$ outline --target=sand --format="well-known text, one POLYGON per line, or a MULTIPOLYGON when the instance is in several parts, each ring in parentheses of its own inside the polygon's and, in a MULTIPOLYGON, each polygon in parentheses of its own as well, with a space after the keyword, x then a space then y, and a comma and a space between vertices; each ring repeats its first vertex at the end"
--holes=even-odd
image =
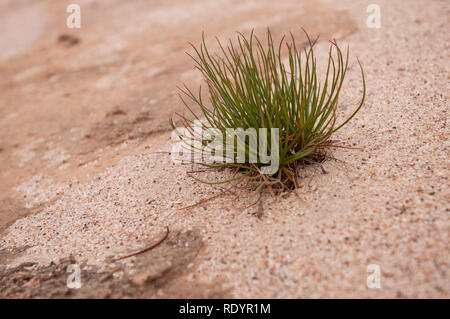
MULTIPOLYGON (((136 256, 113 264, 110 259, 144 248, 161 237, 167 225, 172 233, 191 231, 201 238, 202 246, 171 283, 203 287, 215 286, 227 296, 241 298, 381 298, 448 298, 450 285, 447 275, 449 255, 449 147, 447 126, 449 81, 449 4, 442 1, 376 1, 381 7, 381 29, 370 29, 365 25, 367 1, 323 1, 319 6, 323 17, 338 17, 325 27, 325 37, 337 36, 343 45, 350 44, 352 58, 347 82, 342 93, 341 116, 348 115, 361 96, 360 74, 354 57, 358 57, 364 65, 367 83, 367 99, 363 110, 335 136, 344 145, 358 147, 362 150, 333 149, 323 167, 311 166, 301 171, 298 192, 286 193, 275 199, 264 193, 264 215, 258 219, 256 206, 245 208, 257 199, 257 195, 242 189, 237 195, 226 194, 189 209, 180 209, 220 193, 224 189, 198 183, 186 174, 197 167, 173 164, 167 152, 171 150, 170 132, 164 119, 170 111, 183 110, 173 95, 170 101, 178 105, 165 107, 160 101, 162 93, 145 94, 139 86, 143 68, 153 77, 160 72, 168 74, 144 83, 146 87, 164 88, 170 97, 177 82, 194 75, 179 71, 189 60, 179 57, 152 72, 148 64, 138 67, 140 59, 120 56, 126 46, 116 37, 117 53, 125 64, 100 77, 94 90, 86 81, 88 101, 77 95, 48 97, 50 86, 39 87, 39 70, 27 73, 18 80, 3 79, 1 92, 14 92, 0 99, 4 105, 14 100, 13 95, 22 101, 29 100, 26 89, 41 90, 47 106, 36 111, 44 113, 47 108, 54 124, 47 135, 36 131, 10 138, 20 140, 16 146, 8 138, 8 128, 26 127, 32 120, 22 108, 3 107, 0 131, 5 133, 0 155, 6 159, 1 173, 5 181, 1 196, 14 199, 22 209, 41 208, 15 221, 1 234, 0 249, 11 252, 22 247, 28 248, 6 259, 5 268, 17 267, 26 262, 34 262, 43 267, 70 256, 80 263, 106 272, 120 264, 124 273, 139 274, 142 269, 135 266, 136 256), (373 289, 366 285, 369 264, 380 265, 382 287, 373 289), (51 113, 57 101, 67 101, 68 114, 51 113), (119 101, 116 108, 95 108, 95 102, 104 100, 119 101), (112 87, 116 91, 103 98, 95 97, 95 93, 112 87), (84 115, 75 115, 71 126, 70 112, 84 115), (120 68, 127 75, 115 76, 120 68)), ((256 7, 241 5, 248 25, 262 23, 270 4, 266 2, 256 7), (259 12, 250 19, 247 12, 259 12)), ((182 3, 168 8, 161 4, 151 14, 162 29, 171 16, 178 16, 184 7, 182 3)), ((70 87, 70 81, 76 81, 76 90, 81 90, 86 76, 73 65, 72 69, 81 79, 69 79, 64 72, 62 86, 70 87)), ((31 58, 18 57, 0 65, 11 74, 31 58)), ((300 24, 293 13, 286 23, 273 18, 277 33, 300 24)), ((114 62, 114 52, 97 53, 80 32, 82 46, 114 62)), ((145 34, 146 24, 136 30, 123 30, 135 36, 145 34)), ((224 37, 234 30, 232 22, 223 23, 224 37)), ((79 64, 85 58, 83 48, 74 47, 79 64)), ((318 44, 319 59, 326 54, 327 42, 318 44)), ((220 179, 227 176, 227 172, 213 172, 208 177, 220 179)), ((146 48, 136 48, 135 58, 147 52, 146 48)), ((285 1, 285 7, 292 11, 296 3, 285 1)), ((195 6, 193 10, 215 10, 213 3, 205 9, 195 6)), ((298 9, 299 13, 312 10, 309 4, 298 9)), ((164 51, 168 48, 165 42, 157 47, 164 51)), ((161 288, 170 291, 170 281, 161 288)), ((197 29, 189 24, 187 33, 197 29)), ((41 102, 27 106, 32 110, 41 102)), ((275 17, 285 14, 280 8, 275 17)), ((181 54, 182 47, 170 56, 181 54)))

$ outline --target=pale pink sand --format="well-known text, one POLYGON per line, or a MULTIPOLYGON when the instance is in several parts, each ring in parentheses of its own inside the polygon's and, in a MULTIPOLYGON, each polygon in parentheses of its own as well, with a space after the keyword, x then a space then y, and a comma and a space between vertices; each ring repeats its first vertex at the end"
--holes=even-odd
MULTIPOLYGON (((169 155, 152 152, 170 150, 169 134, 148 139, 148 149, 142 148, 141 154, 124 158, 116 165, 85 183, 72 182, 58 187, 62 195, 58 201, 40 213, 18 220, 0 242, 2 248, 33 246, 12 264, 28 261, 46 263, 73 254, 78 260, 102 266, 106 257, 142 247, 144 242, 159 235, 166 225, 175 230, 193 229, 199 232, 205 244, 187 280, 206 284, 219 282, 236 297, 271 298, 360 297, 449 297, 450 284, 447 274, 449 255, 449 150, 447 121, 449 82, 449 6, 447 1, 377 1, 382 10, 382 29, 368 29, 365 25, 367 2, 341 1, 339 7, 347 10, 359 24, 359 31, 345 39, 350 45, 353 60, 348 83, 342 97, 348 114, 360 96, 359 72, 354 60, 355 54, 363 62, 367 79, 367 100, 365 106, 354 120, 336 135, 344 144, 361 147, 364 151, 337 149, 331 155, 341 161, 328 160, 324 164, 326 175, 318 168, 309 168, 303 172, 299 191, 300 201, 294 193, 274 200, 267 195, 264 206, 265 214, 261 221, 253 215, 255 207, 245 210, 233 209, 232 196, 226 196, 186 212, 176 209, 217 193, 221 189, 199 184, 185 175, 191 167, 171 164, 169 155), (381 289, 369 289, 366 285, 368 264, 378 264, 381 268, 381 289)), ((52 187, 36 190, 33 196, 52 197, 56 191, 52 187)), ((243 192, 238 205, 242 206, 255 200, 256 196, 243 192)), ((32 186, 23 185, 18 191, 24 192, 32 186)), ((327 45, 319 45, 323 55, 327 45)), ((218 179, 225 173, 214 173, 218 179)), ((335 1, 326 1, 331 6, 335 1)))

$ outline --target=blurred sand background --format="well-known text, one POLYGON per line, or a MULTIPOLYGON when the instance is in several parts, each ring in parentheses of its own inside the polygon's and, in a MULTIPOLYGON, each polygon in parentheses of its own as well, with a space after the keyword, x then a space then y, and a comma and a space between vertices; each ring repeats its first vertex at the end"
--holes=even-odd
MULTIPOLYGON (((68 29, 66 23, 68 1, 1 0, 0 9, 0 297, 229 297, 256 298, 381 297, 449 297, 450 283, 447 274, 449 255, 449 165, 448 120, 450 6, 448 1, 253 1, 215 0, 77 1, 81 8, 81 29, 68 29), (348 115, 362 94, 356 56, 362 61, 367 76, 367 99, 364 108, 336 137, 345 145, 359 147, 363 150, 334 149, 330 160, 302 171, 298 196, 289 192, 274 200, 266 194, 262 219, 256 217, 256 207, 244 208, 256 200, 253 193, 221 196, 187 210, 179 209, 220 193, 222 189, 197 183, 186 174, 193 169, 190 165, 174 165, 166 152, 171 150, 169 118, 173 113, 185 111, 175 86, 186 83, 193 88, 202 81, 185 52, 190 50, 188 42, 199 43, 203 30, 212 49, 217 48, 214 35, 225 41, 237 31, 262 33, 269 26, 276 39, 292 30, 302 43, 301 27, 322 39, 317 48, 319 59, 326 56, 328 39, 336 38, 342 45, 350 44, 351 62, 339 112, 348 115), (77 262, 82 267, 82 289, 72 291, 66 287, 66 265, 77 262), (169 237, 156 249, 118 263, 112 259, 146 247, 161 238, 167 225, 170 229, 169 237), (373 2, 381 7, 381 29, 368 28, 366 7, 373 2), (371 289, 366 286, 368 264, 381 266, 381 289, 371 289)), ((226 172, 215 172, 212 178, 223 178, 226 172)))

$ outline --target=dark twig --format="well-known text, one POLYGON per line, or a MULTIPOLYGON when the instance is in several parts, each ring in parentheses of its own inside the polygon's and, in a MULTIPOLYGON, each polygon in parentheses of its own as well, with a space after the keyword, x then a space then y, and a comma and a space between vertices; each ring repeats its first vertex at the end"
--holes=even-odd
POLYGON ((146 248, 136 252, 113 260, 112 262, 115 262, 121 260, 147 252, 155 248, 161 244, 164 240, 166 240, 169 234, 169 228, 170 227, 166 226, 166 232, 165 234, 159 241, 152 245, 146 248))

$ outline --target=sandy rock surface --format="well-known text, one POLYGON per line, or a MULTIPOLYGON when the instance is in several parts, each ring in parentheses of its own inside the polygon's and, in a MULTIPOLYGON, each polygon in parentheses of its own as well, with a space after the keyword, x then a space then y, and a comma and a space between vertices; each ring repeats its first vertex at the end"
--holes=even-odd
MULTIPOLYGON (((381 8, 381 29, 367 28, 367 1, 157 1, 79 1, 82 12, 82 28, 66 28, 66 1, 10 1, 0 3, 0 236, 0 297, 235 297, 248 298, 385 297, 449 297, 449 180, 448 103, 450 83, 449 28, 450 5, 445 1, 377 1, 381 8), (262 32, 270 25, 275 37, 292 30, 301 38, 300 26, 322 37, 317 49, 319 61, 327 55, 327 39, 336 38, 343 45, 349 44, 352 58, 340 108, 341 117, 350 113, 361 97, 361 83, 355 55, 362 61, 367 77, 367 98, 364 108, 336 137, 342 144, 360 149, 333 149, 327 162, 301 170, 298 192, 285 193, 275 199, 264 193, 263 207, 252 205, 259 195, 243 190, 223 191, 223 187, 204 186, 188 176, 196 167, 172 164, 169 116, 185 110, 177 97, 176 84, 201 84, 201 78, 184 52, 189 50, 188 42, 198 43, 203 30, 213 51, 216 47, 214 35, 225 40, 239 30, 262 32), (67 289, 65 268, 71 263, 79 264, 88 282, 78 291, 67 289), (381 289, 371 289, 366 286, 368 265, 379 265, 381 272, 381 289), (168 226, 169 235, 156 249, 115 262, 116 259, 150 246, 163 237, 168 226)), ((223 179, 228 172, 213 172, 208 178, 223 179)))

